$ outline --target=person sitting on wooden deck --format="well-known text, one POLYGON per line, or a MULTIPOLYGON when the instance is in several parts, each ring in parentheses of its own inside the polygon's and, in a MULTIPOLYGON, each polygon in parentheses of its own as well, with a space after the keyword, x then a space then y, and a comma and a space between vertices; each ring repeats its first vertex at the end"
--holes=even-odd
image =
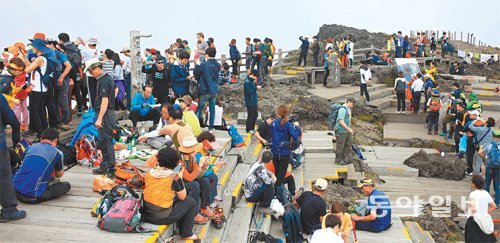
POLYGON ((35 204, 55 198, 65 194, 70 190, 71 186, 69 182, 62 182, 59 180, 64 174, 63 168, 64 154, 56 148, 59 137, 59 132, 51 127, 42 132, 40 143, 35 144, 27 148, 23 162, 18 172, 14 175, 13 182, 18 200, 25 203, 35 204))
POLYGON ((196 202, 193 198, 188 197, 183 179, 184 168, 177 172, 174 171, 180 159, 178 152, 171 148, 162 148, 156 156, 160 164, 151 169, 147 174, 145 178, 144 201, 143 213, 146 222, 160 225, 177 223, 182 240, 197 240, 200 238, 193 233, 196 202))
POLYGON ((321 229, 323 218, 326 214, 326 203, 322 197, 325 193, 328 187, 328 183, 325 179, 319 178, 314 182, 312 193, 311 191, 307 191, 303 193, 295 200, 294 199, 294 204, 300 207, 300 217, 303 230, 303 233, 309 235, 313 234, 315 230, 321 229))
POLYGON ((374 188, 374 183, 370 178, 365 178, 360 181, 361 183, 359 186, 365 196, 368 196, 368 208, 370 209, 370 213, 365 216, 359 216, 354 213, 351 217, 355 222, 355 229, 358 230, 367 231, 376 233, 384 231, 391 227, 391 205, 389 199, 386 194, 374 188))
POLYGON ((260 211, 261 213, 270 214, 274 213, 270 207, 271 201, 274 197, 274 184, 276 181, 276 176, 268 170, 267 170, 263 164, 263 162, 268 162, 272 160, 273 154, 269 151, 264 151, 261 156, 261 160, 253 164, 248 173, 244 182, 244 195, 248 203, 249 202, 259 202, 260 211))
MULTIPOLYGON (((295 195, 296 187, 294 178, 293 174, 289 171, 287 169, 285 176, 284 183, 287 184, 287 188, 288 190, 291 194, 293 196, 295 195)), ((275 175, 276 175, 276 170, 274 166, 272 158, 268 161, 262 161, 264 164, 265 168, 275 175)))

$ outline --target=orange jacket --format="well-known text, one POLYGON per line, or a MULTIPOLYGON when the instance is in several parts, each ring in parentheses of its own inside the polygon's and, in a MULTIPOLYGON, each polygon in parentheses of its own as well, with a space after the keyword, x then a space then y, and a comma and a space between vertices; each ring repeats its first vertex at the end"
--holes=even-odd
MULTIPOLYGON (((274 164, 271 162, 267 162, 269 163, 264 163, 265 168, 275 175, 276 174, 274 164)), ((291 172, 287 170, 285 177, 286 178, 293 175, 292 174, 291 172)))

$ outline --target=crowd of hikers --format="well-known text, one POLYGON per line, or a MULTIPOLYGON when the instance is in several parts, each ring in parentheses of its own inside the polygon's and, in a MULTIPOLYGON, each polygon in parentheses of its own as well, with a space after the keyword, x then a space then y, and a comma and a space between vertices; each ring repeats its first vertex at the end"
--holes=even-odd
MULTIPOLYGON (((391 205, 386 194, 376 189, 373 180, 366 178, 360 181, 359 189, 369 199, 364 211, 350 216, 342 203, 334 203, 329 213, 323 197, 329 183, 321 178, 315 180, 310 191, 296 190, 295 179, 289 168, 299 162, 294 151, 300 148, 302 132, 297 121, 291 117, 291 108, 287 105, 279 105, 257 126, 259 94, 272 70, 275 47, 272 39, 245 38, 246 52, 239 52, 234 38, 229 43, 231 66, 227 63, 220 64, 215 58, 217 51, 213 37, 206 40, 203 33, 197 33, 197 45, 192 51, 187 41, 180 38, 162 53, 153 47, 144 51, 142 71, 146 77, 138 93, 132 93, 130 48, 125 47, 118 53, 110 49, 99 50, 97 38, 70 40, 69 34, 61 33, 54 40, 36 32, 27 46, 19 41, 6 49, 0 81, 0 157, 9 159, 1 161, 1 222, 25 218, 27 212, 17 209, 17 201, 34 204, 53 199, 71 191, 71 183, 61 180, 72 147, 76 148, 75 161, 93 166, 94 181, 111 185, 92 211, 100 218, 99 228, 116 232, 116 221, 110 220, 109 207, 122 204, 107 205, 120 187, 115 187, 115 182, 143 190, 142 215, 144 221, 156 224, 176 224, 182 240, 199 240, 193 230, 194 224, 204 224, 211 220, 219 225, 224 219, 223 209, 218 205, 222 199, 217 193, 218 178, 216 170, 225 166, 223 162, 214 162, 211 155, 218 147, 213 129, 227 130, 232 136, 238 133, 234 126, 225 123, 222 98, 218 87, 239 82, 239 64, 244 56, 247 70, 243 84, 243 99, 247 112, 245 131, 253 135, 266 149, 249 170, 243 184, 246 201, 259 203, 261 213, 282 216, 300 222, 302 230, 293 230, 288 236, 302 238, 302 233, 309 236, 312 242, 347 242, 352 229, 380 232, 391 227, 391 205), (137 141, 159 150, 146 159, 147 172, 132 165, 116 163, 121 150, 134 150, 137 141), (69 130, 75 115, 82 118, 70 144, 70 148, 59 141, 60 132, 69 130), (126 129, 117 124, 116 110, 126 110, 132 126, 126 129), (142 177, 122 178, 127 169, 142 173, 142 177), (6 132, 11 134, 12 148, 7 147, 6 132), (147 120, 154 125, 145 129, 141 124, 147 120), (194 68, 190 71, 190 59, 194 59, 194 68), (25 138, 36 137, 33 142, 25 138)), ((401 71, 393 89, 397 96, 399 113, 420 111, 421 96, 425 97, 423 111, 427 116, 426 127, 429 135, 437 135, 441 120, 442 135, 454 140, 457 156, 467 158, 467 175, 474 175, 473 180, 476 189, 485 188, 488 192, 492 180, 495 186, 495 205, 500 205, 500 193, 498 165, 492 162, 491 151, 498 151, 498 143, 493 143, 494 118, 481 119, 482 107, 475 92, 467 96, 459 83, 454 83, 451 93, 443 95, 437 89, 436 66, 432 62, 424 74, 414 74, 408 82, 401 71), (486 175, 485 183, 474 177, 482 173, 486 175), (406 100, 410 100, 410 108, 406 108, 406 100)), ((328 69, 325 60, 336 54, 341 66, 347 68, 353 65, 354 38, 349 35, 337 41, 330 38, 322 42, 315 36, 309 41, 308 37, 300 37, 301 44, 298 65, 307 65, 307 54, 312 52, 314 66, 320 66, 319 50, 325 51, 323 66, 328 69)), ((349 97, 343 105, 332 106, 335 112, 328 117, 336 136, 335 162, 340 165, 347 165, 353 144, 352 111, 357 99, 349 97)), ((360 92, 367 102, 371 101, 367 88, 372 76, 369 65, 380 62, 373 57, 360 62, 360 92)), ((410 51, 399 31, 388 43, 388 51, 394 47, 396 57, 406 56, 410 51)), ((426 36, 415 44, 415 56, 425 56, 426 36)), ((431 41, 431 53, 435 52, 436 41, 431 41)), ((438 41, 442 44, 447 41, 445 35, 438 41)), ((382 56, 381 61, 391 62, 382 56)))

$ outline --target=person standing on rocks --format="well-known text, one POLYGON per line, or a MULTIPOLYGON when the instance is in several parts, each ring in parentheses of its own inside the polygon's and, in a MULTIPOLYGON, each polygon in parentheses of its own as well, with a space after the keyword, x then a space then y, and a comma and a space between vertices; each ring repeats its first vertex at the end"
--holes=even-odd
POLYGON ((247 37, 245 40, 246 45, 246 49, 244 53, 242 54, 245 54, 245 67, 247 71, 247 74, 250 74, 252 61, 253 48, 253 44, 251 42, 251 38, 247 37))
POLYGON ((419 72, 416 76, 417 78, 418 79, 414 80, 411 86, 412 94, 412 98, 414 113, 416 114, 418 113, 420 109, 421 95, 424 87, 424 83, 421 78, 422 78, 422 76, 419 72))
POLYGON ((352 114, 351 110, 356 102, 355 97, 349 97, 344 104, 340 107, 338 111, 336 124, 335 128, 336 138, 336 142, 335 163, 343 165, 347 164, 346 161, 351 150, 352 143, 354 131, 351 127, 351 122, 352 114))
POLYGON ((438 126, 439 116, 439 112, 442 106, 441 100, 439 96, 440 96, 440 94, 439 90, 433 90, 432 93, 431 97, 426 101, 426 104, 428 108, 428 112, 427 119, 428 123, 427 127, 428 131, 427 135, 431 135, 432 131, 433 126, 434 128, 434 135, 438 135, 438 131, 439 125, 438 126))
POLYGON ((304 67, 308 66, 307 65, 307 56, 309 48, 309 44, 310 44, 307 36, 303 37, 304 36, 300 36, 299 39, 301 42, 302 43, 300 47, 300 54, 298 62, 298 66, 301 66, 302 60, 304 63, 304 67))
POLYGON ((402 47, 403 41, 402 32, 398 30, 396 38, 394 40, 395 50, 396 54, 396 58, 401 58, 402 56, 402 47))
POLYGON ((330 70, 329 65, 327 60, 329 59, 333 52, 332 48, 328 48, 325 53, 323 57, 323 63, 325 71, 325 73, 323 83, 323 87, 326 87, 327 85, 327 79, 330 73, 330 70))
POLYGON ((232 39, 229 45, 230 47, 230 57, 232 64, 232 70, 233 75, 238 76, 238 65, 241 58, 241 55, 236 45, 236 39, 232 39))
POLYGON ((318 61, 320 49, 319 40, 317 36, 313 36, 313 42, 311 48, 313 55, 313 62, 315 67, 319 67, 319 61, 318 61))
POLYGON ((359 70, 360 74, 360 96, 361 96, 365 95, 366 99, 366 103, 370 101, 370 98, 367 87, 369 81, 370 83, 371 81, 372 75, 371 71, 368 66, 366 60, 362 61, 361 62, 362 65, 359 70))
POLYGON ((209 130, 213 131, 214 127, 215 115, 215 108, 216 100, 218 89, 219 72, 221 68, 220 64, 215 60, 216 50, 215 48, 210 47, 206 49, 207 61, 198 65, 194 70, 194 74, 198 81, 199 99, 198 108, 196 114, 199 119, 203 121, 203 113, 205 110, 205 106, 207 102, 210 111, 209 126, 209 130))

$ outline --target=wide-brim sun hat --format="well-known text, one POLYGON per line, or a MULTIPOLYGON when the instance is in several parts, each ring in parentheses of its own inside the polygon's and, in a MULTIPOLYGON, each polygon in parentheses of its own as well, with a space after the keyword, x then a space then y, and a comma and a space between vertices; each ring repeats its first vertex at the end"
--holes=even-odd
POLYGON ((102 62, 97 58, 92 58, 94 59, 91 59, 86 62, 85 61, 85 66, 84 73, 86 73, 90 69, 95 67, 102 62))
POLYGON ((200 150, 203 148, 203 144, 198 142, 195 136, 189 136, 185 138, 184 138, 182 142, 180 147, 177 149, 182 153, 189 154, 200 150))

